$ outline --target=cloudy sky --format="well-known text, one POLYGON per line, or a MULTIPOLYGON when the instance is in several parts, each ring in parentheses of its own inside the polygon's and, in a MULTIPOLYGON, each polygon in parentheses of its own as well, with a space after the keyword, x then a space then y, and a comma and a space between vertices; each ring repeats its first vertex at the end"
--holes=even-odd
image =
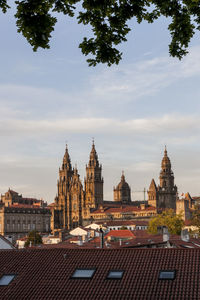
POLYGON ((166 144, 171 161, 179 194, 189 191, 193 196, 200 195, 200 88, 200 45, 199 34, 193 39, 189 49, 190 54, 181 61, 168 56, 168 47, 170 36, 167 30, 168 22, 164 18, 151 25, 144 23, 138 25, 134 22, 131 23, 132 29, 127 42, 120 47, 123 52, 123 59, 119 65, 110 67, 100 65, 94 68, 88 66, 85 58, 77 47, 83 37, 89 33, 89 29, 76 24, 75 20, 60 16, 52 37, 50 50, 39 50, 35 54, 24 38, 17 32, 13 15, 15 11, 11 10, 8 14, 0 16, 1 53, 0 58, 0 137, 1 141, 0 154, 0 192, 5 193, 9 187, 28 197, 43 198, 49 202, 53 202, 56 192, 56 183, 58 176, 58 169, 61 164, 67 140, 72 163, 77 164, 82 180, 85 174, 85 165, 88 161, 93 136, 100 161, 103 165, 104 189, 104 200, 113 200, 113 187, 119 182, 122 170, 124 169, 126 178, 132 189, 132 200, 143 199, 142 189, 148 188, 152 177, 158 183, 161 161, 166 144))

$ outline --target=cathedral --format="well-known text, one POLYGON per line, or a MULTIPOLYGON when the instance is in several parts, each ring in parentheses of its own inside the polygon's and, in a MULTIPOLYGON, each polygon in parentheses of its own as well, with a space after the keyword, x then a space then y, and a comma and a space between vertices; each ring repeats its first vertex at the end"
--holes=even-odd
POLYGON ((153 178, 148 191, 148 201, 131 201, 131 189, 125 178, 124 172, 122 171, 121 180, 117 186, 113 188, 114 197, 114 201, 104 201, 103 196, 103 187, 104 181, 102 175, 102 166, 99 162, 98 156, 95 147, 94 141, 93 141, 88 163, 86 166, 86 175, 84 179, 84 188, 78 173, 77 167, 72 167, 71 161, 67 146, 66 147, 61 167, 59 169, 59 178, 57 182, 57 194, 54 201, 50 206, 52 214, 51 221, 51 225, 52 231, 67 230, 99 220, 106 220, 119 218, 124 219, 140 218, 152 217, 164 209, 171 208, 176 212, 177 188, 174 182, 174 175, 171 169, 171 163, 165 148, 161 166, 160 178, 160 183, 157 187, 153 178))
POLYGON ((84 190, 78 172, 77 167, 72 168, 71 162, 67 146, 66 147, 62 165, 59 169, 59 178, 57 184, 57 193, 52 209, 52 222, 51 226, 53 230, 60 229, 69 229, 74 228, 82 224, 83 220, 90 220, 90 210, 96 208, 103 203, 103 188, 102 167, 99 163, 98 156, 93 142, 89 160, 88 164, 86 166, 86 176, 84 180, 84 190))

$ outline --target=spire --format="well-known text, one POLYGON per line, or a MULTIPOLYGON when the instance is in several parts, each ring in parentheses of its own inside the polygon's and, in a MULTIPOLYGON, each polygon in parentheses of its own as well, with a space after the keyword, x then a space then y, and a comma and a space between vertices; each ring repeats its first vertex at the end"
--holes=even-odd
POLYGON ((71 160, 69 155, 68 148, 67 144, 66 143, 65 153, 63 159, 62 169, 64 170, 65 169, 71 170, 72 169, 71 164, 71 160))
POLYGON ((125 182, 125 178, 124 171, 122 169, 121 182, 125 182))
POLYGON ((78 175, 77 163, 76 165, 75 163, 74 174, 74 175, 78 175))
POLYGON ((99 166, 98 156, 95 148, 94 139, 92 141, 92 148, 90 154, 89 166, 99 166))
POLYGON ((169 158, 167 154, 167 149, 165 144, 164 156, 162 160, 161 167, 163 171, 166 170, 170 171, 171 169, 171 163, 169 158))
POLYGON ((164 155, 167 156, 167 148, 165 144, 165 146, 164 155))

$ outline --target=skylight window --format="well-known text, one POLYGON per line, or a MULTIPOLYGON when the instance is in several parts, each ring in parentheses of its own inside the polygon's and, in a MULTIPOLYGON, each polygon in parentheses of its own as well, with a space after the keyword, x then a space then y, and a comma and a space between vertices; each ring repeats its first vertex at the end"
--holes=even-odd
POLYGON ((5 286, 10 284, 13 279, 14 279, 16 275, 14 274, 9 274, 7 275, 8 274, 4 275, 0 278, 0 286, 5 286))
POLYGON ((72 276, 72 278, 87 279, 93 278, 92 277, 94 274, 95 270, 94 268, 92 269, 76 269, 72 276))
POLYGON ((123 276, 124 271, 122 270, 112 270, 110 271, 109 272, 109 273, 107 277, 107 279, 121 279, 123 276))
POLYGON ((160 271, 159 278, 159 279, 166 280, 171 280, 175 279, 175 270, 167 270, 163 271, 160 271))

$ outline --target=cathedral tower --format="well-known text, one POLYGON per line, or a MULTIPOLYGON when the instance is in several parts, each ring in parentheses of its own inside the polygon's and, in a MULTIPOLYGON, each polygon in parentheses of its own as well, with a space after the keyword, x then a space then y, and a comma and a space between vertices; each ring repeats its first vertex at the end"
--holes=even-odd
POLYGON ((121 180, 119 184, 114 189, 114 201, 116 201, 120 202, 124 204, 129 204, 131 201, 131 190, 128 184, 125 180, 124 172, 122 172, 121 180))
POLYGON ((63 158, 63 162, 61 168, 59 168, 59 178, 57 182, 57 185, 58 193, 55 199, 56 206, 57 212, 57 219, 55 223, 57 223, 57 228, 64 228, 68 227, 69 220, 68 215, 68 210, 69 206, 67 203, 69 196, 69 191, 72 179, 73 173, 70 157, 68 151, 67 144, 66 146, 65 153, 63 158))
POLYGON ((158 203, 158 208, 171 208, 175 210, 176 210, 177 187, 174 184, 174 175, 171 169, 171 163, 169 157, 168 157, 166 148, 165 146, 164 155, 161 165, 161 170, 159 180, 160 178, 160 184, 158 187, 158 194, 159 198, 158 203))
POLYGON ((98 157, 95 147, 94 142, 93 140, 92 148, 90 153, 90 157, 88 165, 86 165, 85 189, 85 206, 88 207, 94 208, 99 206, 99 205, 103 203, 103 185, 102 170, 102 166, 99 164, 98 157))

